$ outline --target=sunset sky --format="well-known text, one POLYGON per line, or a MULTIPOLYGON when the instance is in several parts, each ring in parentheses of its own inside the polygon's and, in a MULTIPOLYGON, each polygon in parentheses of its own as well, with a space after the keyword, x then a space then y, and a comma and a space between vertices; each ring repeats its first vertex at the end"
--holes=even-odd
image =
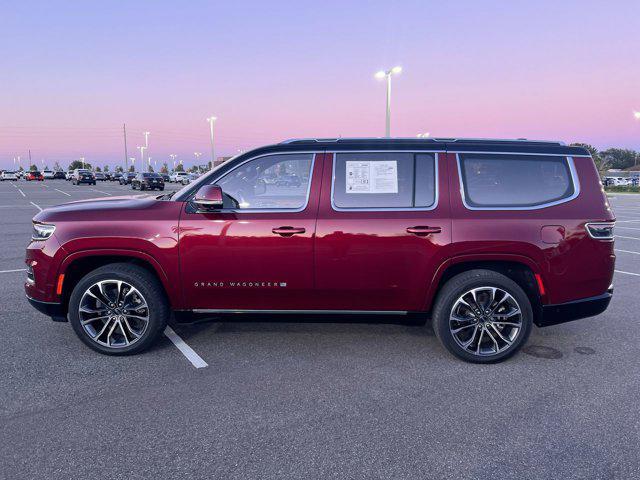
POLYGON ((355 2, 251 1, 126 1, 36 1, 4 2, 0 10, 0 168, 10 167, 16 155, 26 158, 30 148, 34 161, 65 165, 81 156, 96 164, 123 164, 122 123, 127 123, 129 156, 137 155, 136 146, 143 144, 142 130, 150 131, 150 156, 161 162, 172 152, 189 165, 196 150, 209 156, 208 115, 218 116, 216 153, 222 156, 291 137, 380 136, 384 134, 385 87, 373 74, 381 68, 402 65, 403 73, 393 79, 392 136, 411 136, 428 131, 432 136, 515 137, 589 142, 601 148, 612 146, 640 149, 640 121, 633 119, 634 108, 640 111, 640 1, 378 1, 355 2))

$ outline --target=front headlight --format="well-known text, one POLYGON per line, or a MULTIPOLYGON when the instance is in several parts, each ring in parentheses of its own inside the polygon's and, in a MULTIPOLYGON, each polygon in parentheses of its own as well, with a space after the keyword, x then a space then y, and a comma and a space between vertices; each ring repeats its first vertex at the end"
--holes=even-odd
POLYGON ((51 237, 55 230, 55 226, 50 224, 35 223, 34 221, 33 226, 32 240, 37 241, 41 241, 46 240, 51 237))

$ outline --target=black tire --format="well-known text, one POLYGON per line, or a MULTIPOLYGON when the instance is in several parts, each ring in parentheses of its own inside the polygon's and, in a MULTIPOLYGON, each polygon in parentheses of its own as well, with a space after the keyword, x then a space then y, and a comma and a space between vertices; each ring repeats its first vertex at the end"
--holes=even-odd
POLYGON ((139 353, 147 349, 154 344, 165 328, 170 316, 170 311, 164 290, 156 277, 143 268, 136 265, 121 263, 115 263, 98 268, 82 278, 74 288, 69 301, 69 320, 75 332, 82 342, 94 350, 107 355, 130 355, 139 353), (92 340, 81 324, 79 314, 79 308, 82 297, 88 288, 102 280, 121 280, 128 283, 137 289, 145 299, 148 306, 149 320, 147 328, 137 340, 129 346, 117 348, 104 346, 92 340))
MULTIPOLYGON (((533 324, 533 312, 529 298, 519 285, 509 278, 495 271, 478 269, 465 272, 457 275, 450 279, 442 288, 438 294, 433 308, 432 321, 433 328, 437 338, 448 351, 459 358, 468 362, 477 363, 495 363, 505 360, 518 352, 526 342, 531 332, 533 324), (497 353, 493 354, 478 355, 462 347, 455 339, 449 324, 452 311, 456 303, 461 296, 472 289, 482 287, 496 287, 508 293, 518 304, 520 311, 521 325, 520 329, 510 345, 497 353)), ((495 330, 486 329, 495 335, 495 330)))
POLYGON ((142 191, 146 190, 146 186, 142 183, 140 185, 140 190, 142 191))

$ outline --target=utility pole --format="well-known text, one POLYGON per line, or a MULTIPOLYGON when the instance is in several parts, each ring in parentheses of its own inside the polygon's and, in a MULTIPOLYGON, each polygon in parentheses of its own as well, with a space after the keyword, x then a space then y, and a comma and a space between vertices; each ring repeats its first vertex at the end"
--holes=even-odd
POLYGON ((124 146, 125 172, 128 171, 128 160, 127 141, 126 128, 126 124, 123 123, 123 130, 124 146))
POLYGON ((210 131, 211 153, 211 168, 213 168, 215 161, 214 137, 214 124, 217 119, 217 117, 213 116, 211 116, 207 118, 207 120, 210 125, 210 131))
POLYGON ((173 171, 175 171, 176 165, 176 160, 175 160, 177 156, 176 154, 170 154, 169 156, 171 159, 173 163, 173 171))
POLYGON ((29 158, 29 166, 31 166, 32 162, 31 151, 29 148, 28 152, 29 158))

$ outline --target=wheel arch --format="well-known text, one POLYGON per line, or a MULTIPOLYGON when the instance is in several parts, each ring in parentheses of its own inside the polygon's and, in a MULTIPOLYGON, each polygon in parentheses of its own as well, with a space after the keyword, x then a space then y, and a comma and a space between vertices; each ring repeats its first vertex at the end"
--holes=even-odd
MULTIPOLYGON (((159 262, 151 256, 143 252, 117 249, 119 250, 88 250, 76 252, 66 257, 59 268, 57 278, 64 274, 60 299, 61 304, 66 308, 75 285, 88 273, 102 266, 115 263, 127 263, 140 266, 152 274, 160 281, 170 306, 174 305, 177 301, 177 287, 173 287, 166 274, 159 262)), ((180 282, 173 282, 174 286, 180 282)))
POLYGON ((447 281, 462 272, 474 269, 483 269, 501 273, 515 282, 524 290, 531 303, 534 315, 534 320, 538 320, 542 313, 542 305, 547 302, 544 293, 540 291, 539 280, 544 286, 544 279, 542 273, 535 262, 528 257, 517 255, 492 255, 482 256, 475 255, 471 256, 461 256, 452 258, 442 264, 437 271, 427 293, 425 310, 430 311, 437 294, 447 281))

